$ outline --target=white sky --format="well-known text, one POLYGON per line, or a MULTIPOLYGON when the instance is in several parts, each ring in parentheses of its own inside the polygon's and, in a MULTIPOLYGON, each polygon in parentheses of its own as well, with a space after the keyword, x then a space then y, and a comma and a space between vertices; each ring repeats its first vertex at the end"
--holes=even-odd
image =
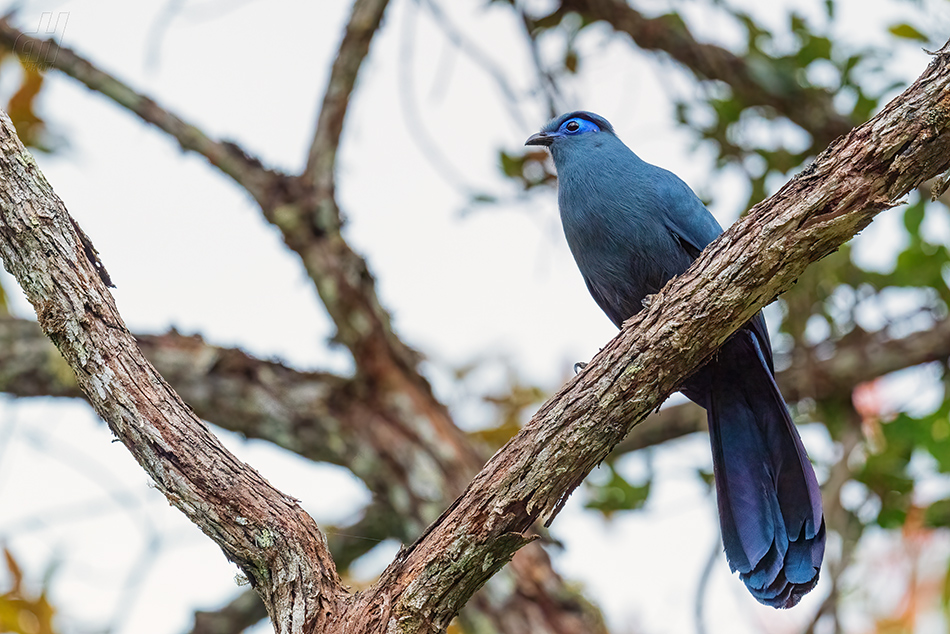
MULTIPOLYGON (((400 57, 412 41, 413 112, 446 161, 479 191, 513 193, 498 177, 496 152, 517 149, 547 116, 529 100, 518 106, 525 125, 512 121, 489 77, 447 43, 417 3, 395 0, 360 78, 339 157, 339 192, 351 245, 366 256, 400 335, 427 355, 435 387, 450 397, 445 368, 487 356, 503 356, 528 380, 553 388, 616 333, 588 295, 560 233, 553 191, 533 196, 525 204, 485 208, 460 217, 467 200, 434 169, 411 136, 400 100, 400 57)), ((348 369, 346 356, 325 346, 332 329, 301 266, 245 194, 200 158, 183 154, 172 141, 74 82, 53 74, 43 95, 42 113, 71 146, 38 162, 57 192, 94 242, 118 287, 114 292, 126 323, 135 332, 199 332, 212 343, 242 347, 261 357, 279 357, 300 368, 348 369)), ((58 561, 52 599, 82 631, 148 634, 184 631, 195 609, 214 609, 237 593, 234 571, 213 545, 164 501, 102 423, 82 403, 0 400, 0 538, 34 575, 58 561), (141 577, 139 590, 126 587, 132 577, 141 577)), ((165 2, 25 2, 19 23, 29 28, 43 11, 69 13, 63 42, 214 136, 234 140, 272 166, 298 172, 305 159, 317 108, 348 9, 348 2, 185 2, 156 45, 155 28, 165 21, 165 2)), ((582 510, 583 495, 575 495, 552 529, 567 548, 555 558, 564 576, 581 581, 606 613, 614 632, 692 632, 696 581, 716 542, 715 506, 693 473, 710 465, 705 439, 680 440, 652 454, 657 483, 647 512, 620 515, 608 523, 582 510)), ((632 57, 626 41, 597 26, 579 42, 586 59, 581 77, 568 87, 573 105, 603 113, 641 157, 672 169, 702 193, 715 195, 714 213, 728 225, 747 196, 735 174, 712 179, 712 154, 671 125, 670 97, 689 96, 690 85, 671 63, 632 57)), ((319 522, 344 522, 367 500, 364 488, 342 469, 311 464, 261 443, 247 443, 225 433, 227 444, 280 488, 302 500, 319 522)), ((799 631, 824 597, 824 583, 795 610, 780 613, 755 603, 721 557, 714 568, 706 612, 707 632, 799 631)), ((481 2, 444 3, 518 90, 528 89, 530 62, 510 10, 481 2)), ((881 40, 884 25, 918 15, 912 3, 844 2, 841 33, 858 43, 881 40)), ((740 37, 724 20, 700 13, 704 2, 683 3, 698 37, 731 44, 740 37)), ((912 80, 927 64, 927 56, 909 46, 886 64, 894 77, 912 80)), ((899 215, 878 220, 868 258, 885 260, 899 215)), ((819 464, 835 458, 822 431, 805 428, 804 441, 819 464)), ((386 563, 395 548, 386 546, 357 569, 367 576, 386 563)), ((497 363, 484 373, 482 389, 503 385, 505 368, 497 363)), ((620 465, 634 480, 646 473, 646 457, 634 456, 620 465)), ((486 423, 486 411, 467 407, 462 423, 486 423)), ((946 14, 930 14, 928 26, 950 25, 946 14)), ((27 317, 31 309, 16 295, 15 311, 27 317)), ((15 295, 15 284, 2 272, 0 282, 15 295)), ((0 76, 0 93, 12 78, 0 76)), ((819 2, 807 14, 821 16, 819 2)))

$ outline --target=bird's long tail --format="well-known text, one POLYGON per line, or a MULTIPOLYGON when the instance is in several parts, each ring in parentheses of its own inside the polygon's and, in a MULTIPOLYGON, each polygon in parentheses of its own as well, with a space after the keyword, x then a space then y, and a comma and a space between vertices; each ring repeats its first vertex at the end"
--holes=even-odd
POLYGON ((685 393, 707 408, 722 536, 726 555, 732 570, 740 572, 740 577, 758 602, 778 608, 791 608, 816 585, 825 545, 825 530, 819 487, 812 467, 757 340, 750 330, 742 329, 726 343, 716 357, 689 380, 685 393))

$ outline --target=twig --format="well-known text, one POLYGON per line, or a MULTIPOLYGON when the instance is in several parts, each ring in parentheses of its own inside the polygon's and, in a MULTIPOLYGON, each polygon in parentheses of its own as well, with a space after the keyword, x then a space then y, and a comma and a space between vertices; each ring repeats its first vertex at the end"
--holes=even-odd
POLYGON ((320 196, 332 195, 334 184, 334 171, 337 151, 345 117, 360 67, 368 54, 371 41, 379 28, 388 0, 355 0, 345 33, 332 67, 328 84, 317 120, 315 134, 309 151, 307 165, 302 178, 314 186, 320 196))
POLYGON ((420 117, 420 109, 415 100, 415 81, 413 52, 417 37, 415 33, 415 7, 409 4, 402 21, 402 30, 400 34, 399 63, 398 70, 399 76, 398 87, 400 111, 413 142, 419 149, 429 164, 443 180, 472 198, 477 190, 433 140, 420 117))
POLYGON ((694 615, 696 634, 706 634, 705 624, 703 620, 705 597, 709 586, 709 582, 715 565, 723 551, 721 539, 718 530, 712 549, 702 569, 697 587, 696 593, 694 615))
POLYGON ((154 125, 178 141, 182 149, 198 153, 244 188, 258 200, 266 200, 274 181, 286 178, 278 173, 264 168, 259 160, 249 155, 234 144, 211 139, 198 128, 159 106, 156 102, 103 71, 68 48, 62 47, 53 39, 41 40, 14 28, 7 17, 0 20, 0 44, 17 54, 23 56, 26 61, 42 52, 42 60, 93 90, 102 94, 133 113, 146 122, 154 125))
POLYGON ((440 5, 432 0, 419 0, 422 5, 426 7, 433 18, 441 28, 446 38, 457 48, 465 54, 490 77, 497 87, 514 122, 523 129, 529 129, 537 126, 529 126, 522 116, 518 106, 522 99, 510 84, 503 69, 492 60, 490 55, 471 39, 452 22, 440 5))

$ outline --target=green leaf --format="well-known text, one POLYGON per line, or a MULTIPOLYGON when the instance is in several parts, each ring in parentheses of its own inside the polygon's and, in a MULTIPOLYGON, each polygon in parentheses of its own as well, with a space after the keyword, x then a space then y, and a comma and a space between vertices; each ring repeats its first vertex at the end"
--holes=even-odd
POLYGON ((500 155, 500 162, 503 173, 507 176, 513 178, 522 176, 525 160, 523 156, 518 156, 509 154, 501 150, 500 155))
POLYGON ((906 23, 898 23, 888 28, 889 32, 896 37, 924 42, 928 42, 930 38, 922 33, 914 27, 906 23))
POLYGON ((950 526, 950 499, 943 499, 935 502, 928 507, 925 512, 925 523, 931 527, 945 527, 950 526))
POLYGON ((618 511, 627 510, 634 510, 642 507, 649 495, 652 481, 648 480, 644 485, 633 485, 628 482, 609 465, 605 465, 611 472, 611 478, 606 484, 596 485, 588 483, 590 498, 584 507, 599 511, 607 517, 618 511))

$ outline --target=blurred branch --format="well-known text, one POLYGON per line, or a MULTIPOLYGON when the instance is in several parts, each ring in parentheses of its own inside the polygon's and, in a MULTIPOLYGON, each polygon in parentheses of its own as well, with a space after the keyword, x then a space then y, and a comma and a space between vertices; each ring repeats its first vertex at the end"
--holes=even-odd
MULTIPOLYGON (((188 337, 172 332, 157 336, 137 335, 138 345, 202 419, 252 438, 264 439, 307 458, 347 466, 375 492, 389 498, 388 489, 408 487, 406 470, 393 469, 393 460, 359 461, 354 457, 367 449, 367 438, 383 434, 387 444, 398 442, 380 429, 388 424, 381 420, 378 427, 366 421, 372 409, 360 406, 365 389, 352 380, 325 373, 300 372, 275 362, 256 359, 240 350, 215 347, 196 336, 188 337)), ((917 364, 950 359, 950 318, 936 322, 930 329, 891 340, 885 332, 855 333, 836 343, 831 358, 816 360, 814 350, 794 356, 790 368, 777 373, 778 384, 791 403, 804 399, 849 398, 856 385, 917 364)), ((0 318, 0 391, 17 396, 81 396, 74 379, 54 347, 50 345, 35 322, 14 318, 0 318)), ((690 402, 663 408, 635 428, 612 452, 616 456, 707 429, 705 411, 690 402)), ((387 535, 405 540, 403 531, 387 535)), ((424 512, 411 514, 423 521, 424 512)), ((419 499, 415 504, 433 504, 419 499)))
POLYGON ((199 610, 195 613, 195 624, 188 632, 188 634, 239 634, 248 628, 267 618, 267 611, 256 592, 252 590, 245 590, 220 610, 207 611, 199 610))
POLYGON ((557 78, 545 68, 540 53, 537 35, 533 27, 534 22, 522 9, 519 14, 524 29, 539 87, 545 98, 549 118, 555 118, 562 110, 562 106, 565 102, 558 85, 557 78))
POLYGON ((828 528, 838 534, 841 539, 841 547, 840 558, 827 558, 824 565, 826 570, 825 579, 830 581, 830 592, 820 606, 806 632, 813 634, 820 620, 828 614, 834 621, 834 632, 840 631, 838 612, 840 597, 839 581, 842 575, 850 565, 859 540, 864 530, 864 526, 853 513, 843 507, 840 496, 843 486, 852 479, 853 474, 849 462, 853 452, 863 440, 860 417, 852 405, 850 398, 829 399, 834 403, 834 409, 846 422, 839 443, 841 455, 829 470, 828 476, 822 487, 822 494, 825 516, 828 528))
MULTIPOLYGON (((247 437, 263 439, 306 458, 346 466, 378 496, 388 501, 401 527, 388 535, 406 541, 419 533, 447 504, 443 491, 427 489, 431 482, 419 482, 418 469, 434 467, 428 447, 375 408, 373 389, 358 378, 349 379, 323 372, 301 372, 274 361, 257 359, 238 349, 217 347, 205 342, 200 336, 183 336, 174 331, 161 335, 137 335, 139 348, 200 418, 247 437)), ((34 321, 0 317, 0 391, 21 397, 38 396, 82 397, 71 370, 34 321)))
POLYGON ((360 379, 355 385, 373 395, 354 393, 351 403, 363 398, 363 412, 384 423, 389 433, 362 436, 380 442, 396 434, 404 440, 379 450, 409 474, 425 465, 431 477, 440 477, 442 481, 419 483, 430 499, 436 490, 438 502, 423 513, 418 529, 433 519, 448 499, 460 492, 482 461, 432 393, 428 383, 417 370, 417 355, 394 334, 387 313, 377 299, 374 280, 364 260, 351 250, 338 231, 340 214, 332 190, 333 163, 326 163, 323 158, 333 158, 349 94, 339 91, 352 85, 374 23, 377 27, 384 4, 374 0, 359 0, 354 5, 352 30, 340 46, 344 61, 338 59, 321 115, 315 146, 326 155, 313 165, 315 179, 329 182, 330 190, 316 190, 303 180, 266 169, 233 144, 214 141, 179 118, 52 40, 38 40, 18 31, 6 20, 0 20, 0 45, 17 48, 21 54, 39 55, 54 67, 80 81, 177 139, 183 148, 200 153, 230 176, 256 198, 266 218, 280 228, 289 247, 299 254, 338 329, 335 339, 351 349, 360 379))
MULTIPOLYGON (((950 317, 936 322, 930 329, 895 339, 888 338, 885 331, 870 333, 857 330, 823 351, 824 360, 817 359, 815 349, 797 351, 789 368, 777 373, 776 379, 789 404, 809 397, 819 401, 831 398, 848 399, 854 388, 859 384, 902 369, 934 361, 946 362, 950 357, 950 317)), ((614 449, 614 456, 671 440, 692 433, 706 430, 706 416, 704 410, 691 402, 662 409, 633 430, 629 436, 614 449)))
POLYGON ((267 195, 267 190, 286 177, 263 167, 259 160, 247 154, 235 144, 211 139, 195 126, 159 106, 156 102, 103 71, 68 48, 62 47, 53 39, 44 40, 36 38, 13 27, 8 16, 0 20, 0 45, 19 55, 25 64, 48 65, 75 79, 90 89, 103 95, 174 138, 183 150, 197 152, 259 200, 267 195))
MULTIPOLYGON (((353 5, 343 39, 338 49, 317 121, 316 130, 309 152, 307 165, 302 177, 314 186, 319 197, 329 199, 333 197, 336 152, 339 145, 345 117, 360 67, 368 54, 370 45, 380 25, 389 0, 356 0, 353 5)), ((338 229, 340 221, 337 209, 336 218, 324 218, 324 223, 336 222, 338 229)))
MULTIPOLYGON (((35 64, 39 59, 77 80, 175 138, 183 149, 200 154, 251 194, 260 205, 266 218, 281 229, 288 246, 300 255, 338 329, 336 339, 350 348, 359 369, 368 374, 398 371, 424 391, 429 387, 416 371, 417 357, 392 331, 388 315, 378 302, 374 281, 363 259, 353 252, 339 234, 340 216, 332 191, 332 174, 340 128, 349 94, 337 94, 341 87, 351 86, 355 78, 332 80, 320 119, 321 125, 314 144, 324 155, 312 168, 321 183, 328 181, 329 189, 314 188, 305 180, 268 169, 234 143, 212 140, 199 129, 95 66, 69 49, 58 45, 54 40, 40 40, 18 30, 6 19, 0 20, 0 43, 35 64)), ((377 0, 359 0, 354 7, 354 19, 367 21, 366 7, 379 7, 377 0)), ((359 62, 336 64, 342 74, 358 69, 359 62)), ((350 40, 344 39, 344 53, 349 52, 350 40)))
POLYGON ((703 615, 706 595, 709 589, 709 582, 716 563, 720 558, 723 552, 721 534, 717 531, 713 546, 700 574, 699 582, 697 586, 694 609, 694 619, 696 634, 706 634, 706 629, 703 615))
POLYGON ((737 99, 749 106, 770 106, 799 125, 813 136, 814 146, 821 148, 850 130, 855 123, 838 113, 833 106, 833 95, 827 90, 815 88, 803 88, 793 81, 782 82, 778 89, 774 80, 782 75, 778 68, 755 70, 746 59, 718 46, 698 42, 678 16, 666 15, 654 18, 646 18, 622 0, 563 0, 554 13, 541 19, 548 23, 570 12, 577 12, 589 21, 605 21, 617 31, 627 33, 640 49, 664 52, 689 69, 701 80, 719 80, 729 85, 737 99), (773 79, 771 85, 759 78, 773 79))
POLYGON ((420 114, 421 109, 416 101, 416 93, 414 63, 414 49, 419 40, 415 30, 417 9, 413 3, 407 3, 401 26, 398 69, 398 90, 400 112, 411 139, 435 172, 445 181, 468 197, 473 197, 478 188, 469 183, 467 178, 454 164, 449 155, 442 151, 438 143, 434 141, 420 114))
POLYGON ((377 500, 365 508, 361 517, 352 524, 338 527, 332 526, 326 529, 328 545, 340 570, 345 572, 354 561, 368 552, 387 539, 395 538, 404 543, 411 541, 412 537, 406 534, 405 523, 393 510, 388 503, 377 500))
POLYGON ((239 634, 267 617, 267 612, 263 603, 257 593, 252 590, 246 590, 221 609, 213 611, 196 611, 194 625, 188 634, 239 634))
POLYGON ((470 38, 451 20, 438 3, 433 0, 419 0, 421 5, 425 7, 442 30, 445 37, 458 49, 468 56, 473 63, 481 68, 496 85, 513 120, 520 128, 532 128, 524 120, 518 107, 523 100, 510 84, 503 69, 492 60, 488 52, 484 50, 470 38))

